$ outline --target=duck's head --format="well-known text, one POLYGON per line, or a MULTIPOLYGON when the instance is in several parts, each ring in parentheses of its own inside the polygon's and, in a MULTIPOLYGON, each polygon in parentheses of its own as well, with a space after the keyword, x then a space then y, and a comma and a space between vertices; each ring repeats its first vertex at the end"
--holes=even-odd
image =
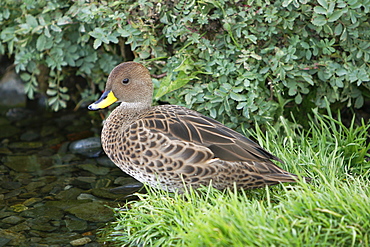
POLYGON ((140 64, 135 62, 126 62, 120 64, 113 69, 110 74, 107 81, 105 90, 101 97, 95 102, 89 105, 88 108, 90 110, 97 110, 105 108, 109 106, 115 102, 122 102, 136 104, 142 107, 147 107, 151 105, 152 99, 153 89, 152 80, 149 72, 147 68, 140 64))

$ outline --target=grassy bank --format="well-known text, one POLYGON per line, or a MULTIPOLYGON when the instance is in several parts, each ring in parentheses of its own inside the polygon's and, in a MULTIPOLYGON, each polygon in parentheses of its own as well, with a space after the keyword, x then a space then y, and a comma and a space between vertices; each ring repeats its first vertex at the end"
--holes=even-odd
POLYGON ((102 231, 103 238, 108 244, 130 246, 370 246, 370 213, 369 162, 366 162, 366 151, 370 148, 366 143, 368 124, 364 123, 358 127, 351 126, 347 128, 331 117, 315 114, 315 118, 310 120, 310 129, 303 130, 298 126, 287 122, 282 118, 278 125, 268 127, 266 131, 257 130, 251 134, 257 139, 260 144, 285 161, 281 166, 291 172, 314 178, 310 185, 303 182, 289 185, 280 185, 268 188, 245 191, 237 191, 233 190, 221 192, 210 188, 204 188, 200 194, 191 190, 183 195, 171 194, 150 188, 148 194, 139 194, 140 201, 131 202, 117 211, 117 220, 102 231))

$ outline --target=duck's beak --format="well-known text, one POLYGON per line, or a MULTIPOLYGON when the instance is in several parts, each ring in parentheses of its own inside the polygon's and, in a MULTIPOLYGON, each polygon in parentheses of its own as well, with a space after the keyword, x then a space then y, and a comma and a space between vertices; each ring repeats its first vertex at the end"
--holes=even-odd
POLYGON ((109 106, 118 100, 115 96, 111 90, 107 90, 109 91, 105 91, 99 99, 95 102, 89 105, 88 108, 90 110, 99 110, 105 108, 109 106))

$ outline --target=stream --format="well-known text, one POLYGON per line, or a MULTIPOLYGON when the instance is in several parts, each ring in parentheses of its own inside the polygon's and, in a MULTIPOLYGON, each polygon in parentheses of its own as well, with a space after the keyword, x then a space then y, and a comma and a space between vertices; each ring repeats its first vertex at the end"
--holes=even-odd
POLYGON ((85 246, 94 247, 104 245, 98 241, 98 230, 114 219, 113 208, 123 204, 128 200, 136 198, 131 194, 141 188, 141 184, 121 171, 106 157, 102 151, 99 137, 101 125, 101 119, 96 119, 94 124, 87 110, 81 109, 76 112, 68 111, 55 113, 34 111, 23 108, 16 108, 0 111, 0 246, 85 246))

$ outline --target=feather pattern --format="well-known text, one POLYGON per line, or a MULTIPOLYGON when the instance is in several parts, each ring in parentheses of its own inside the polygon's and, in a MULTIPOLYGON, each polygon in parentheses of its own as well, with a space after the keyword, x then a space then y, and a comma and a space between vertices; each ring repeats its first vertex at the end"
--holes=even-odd
MULTIPOLYGON (((279 158, 270 153, 253 141, 213 119, 181 106, 171 105, 151 106, 152 96, 152 83, 148 70, 138 63, 128 62, 117 66, 111 73, 106 86, 106 91, 112 92, 117 99, 122 102, 110 115, 105 122, 102 132, 102 145, 109 158, 121 169, 138 180, 152 186, 159 187, 172 191, 178 190, 182 191, 184 186, 191 186, 197 188, 203 185, 208 186, 211 182, 213 187, 220 189, 230 188, 235 185, 240 188, 256 188, 286 182, 297 182, 297 176, 282 169, 274 164, 271 160, 282 162, 279 158), (125 78, 129 79, 130 83, 121 83, 125 78)), ((94 110, 99 109, 98 104, 94 103, 90 108, 94 110)))

